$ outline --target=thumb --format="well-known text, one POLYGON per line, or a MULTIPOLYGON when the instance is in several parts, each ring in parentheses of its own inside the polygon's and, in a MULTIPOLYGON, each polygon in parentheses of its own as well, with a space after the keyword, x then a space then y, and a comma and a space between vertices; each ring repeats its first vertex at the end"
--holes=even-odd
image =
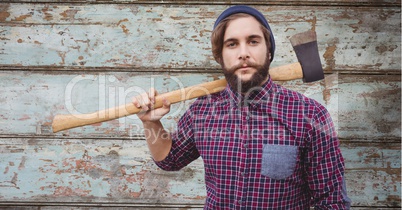
POLYGON ((163 108, 167 108, 170 109, 171 104, 169 100, 166 98, 162 98, 163 106, 163 108))
POLYGON ((151 119, 154 120, 159 120, 168 113, 170 112, 170 107, 171 103, 165 98, 162 98, 162 107, 155 109, 151 112, 151 119))
POLYGON ((158 110, 160 110, 159 114, 164 115, 170 112, 170 110, 171 104, 169 100, 165 98, 162 98, 162 107, 158 110))

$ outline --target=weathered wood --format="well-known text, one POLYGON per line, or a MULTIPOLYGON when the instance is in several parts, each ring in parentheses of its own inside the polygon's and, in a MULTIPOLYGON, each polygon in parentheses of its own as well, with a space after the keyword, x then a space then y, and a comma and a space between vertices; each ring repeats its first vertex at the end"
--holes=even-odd
MULTIPOLYGON (((76 137, 124 137, 128 138, 138 135, 142 135, 142 124, 135 115, 98 124, 73 129, 53 134, 50 126, 55 115, 60 114, 70 114, 89 113, 108 108, 129 103, 132 97, 144 92, 153 87, 162 93, 205 82, 218 78, 220 74, 171 74, 147 76, 133 73, 91 74, 76 75, 72 74, 48 74, 32 72, 1 72, 0 77, 2 81, 0 85, 0 134, 13 135, 50 135, 76 137)), ((304 84, 300 81, 281 82, 284 86, 300 92, 317 100, 328 108, 336 125, 340 138, 368 139, 401 138, 400 104, 401 104, 400 78, 393 76, 346 76, 333 74, 327 75, 325 80, 319 82, 304 84)), ((168 130, 175 128, 177 121, 191 103, 191 100, 173 105, 171 112, 162 120, 168 130)))
POLYGON ((99 4, 104 4, 119 3, 124 4, 128 3, 133 4, 180 4, 178 5, 192 4, 201 5, 199 4, 214 5, 243 4, 252 5, 285 5, 294 6, 298 5, 307 6, 305 5, 314 6, 326 6, 330 5, 337 6, 400 6, 401 2, 397 0, 361 0, 357 1, 347 0, 330 0, 326 1, 320 0, 300 0, 296 1, 282 0, 273 0, 269 1, 263 0, 255 0, 251 1, 239 0, 223 1, 201 0, 148 0, 17 0, 8 0, 8 2, 12 2, 21 3, 21 2, 32 3, 38 2, 45 3, 76 3, 99 4))
MULTIPOLYGON (((1 4, 0 27, 0 65, 2 69, 43 70, 88 70, 99 69, 105 71, 188 71, 193 72, 212 71, 219 68, 211 55, 210 42, 209 38, 215 19, 227 6, 191 5, 151 5, 111 4, 106 7, 102 5, 28 4, 1 4)), ((277 47, 275 59, 273 65, 283 65, 297 61, 288 39, 291 35, 311 29, 317 31, 319 49, 326 72, 373 73, 400 74, 401 46, 400 41, 401 7, 388 7, 380 9, 373 7, 297 7, 275 6, 257 6, 267 17, 275 35, 277 47)))
POLYGON ((329 79, 324 82, 327 84, 328 89, 323 91, 324 98, 327 99, 328 108, 338 110, 331 115, 338 122, 339 136, 343 138, 365 139, 376 138, 380 139, 395 138, 400 143, 401 137, 401 88, 399 76, 358 76, 342 75, 335 79, 334 82, 329 79))
POLYGON ((159 203, 170 204, 203 204, 205 189, 202 168, 202 162, 198 161, 178 172, 165 172, 159 169, 153 164, 144 141, 103 140, 91 139, 66 140, 52 139, 1 139, 1 145, 0 162, 2 174, 0 183, 1 193, 0 200, 4 202, 42 202, 61 203, 68 202, 116 204, 120 203, 153 204, 159 203))
POLYGON ((344 148, 342 150, 348 172, 347 171, 348 186, 349 192, 353 197, 353 206, 373 206, 370 202, 374 202, 379 206, 401 206, 400 188, 401 178, 401 165, 400 158, 401 160, 400 142, 396 143, 391 143, 384 142, 380 143, 343 143, 344 148))
MULTIPOLYGON (((326 80, 304 85, 300 80, 280 83, 317 100, 328 108, 338 131, 347 169, 346 174, 348 189, 355 209, 385 209, 401 207, 401 149, 401 77, 401 2, 397 0, 319 0, 227 1, 185 0, 181 1, 105 0, 11 0, 0 4, 0 207, 35 209, 95 209, 102 208, 166 209, 202 209, 205 194, 202 160, 197 161, 180 172, 164 172, 153 164, 143 138, 142 126, 136 115, 121 119, 53 134, 50 125, 54 115, 66 113, 87 113, 128 102, 131 97, 153 86, 163 92, 221 78, 220 68, 212 58, 209 39, 213 24, 219 13, 232 4, 250 4, 262 11, 270 23, 276 38, 277 49, 272 67, 296 62, 296 58, 288 40, 291 35, 311 29, 317 32, 319 49, 326 74, 326 80)), ((168 129, 174 129, 177 120, 191 101, 176 105, 163 122, 168 129)))
MULTIPOLYGON (((120 140, 74 139, 11 138, 0 138, 0 169, 1 173, 0 188, 1 192, 8 192, 0 194, 0 203, 17 202, 45 202, 75 205, 79 203, 87 205, 116 205, 127 203, 132 206, 149 204, 162 205, 202 205, 205 197, 205 189, 203 177, 203 166, 201 158, 179 172, 166 172, 159 169, 154 165, 146 148, 145 140, 120 140)), ((349 194, 356 206, 400 206, 400 163, 401 153, 399 144, 359 144, 342 142, 342 151, 345 156, 347 184, 350 188, 349 194)))

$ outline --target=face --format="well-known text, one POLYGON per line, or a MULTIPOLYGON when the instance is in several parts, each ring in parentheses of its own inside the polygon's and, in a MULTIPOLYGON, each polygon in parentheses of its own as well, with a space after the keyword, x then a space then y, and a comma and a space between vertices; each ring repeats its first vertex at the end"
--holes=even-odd
POLYGON ((222 52, 223 66, 225 76, 232 88, 243 93, 254 87, 259 86, 268 79, 268 69, 270 64, 268 50, 265 42, 264 35, 261 29, 261 25, 254 17, 242 17, 237 19, 230 21, 225 32, 222 52))

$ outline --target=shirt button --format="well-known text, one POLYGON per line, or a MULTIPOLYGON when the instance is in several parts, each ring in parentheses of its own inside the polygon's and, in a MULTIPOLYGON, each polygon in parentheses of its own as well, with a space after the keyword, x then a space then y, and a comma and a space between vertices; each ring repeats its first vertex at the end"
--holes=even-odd
POLYGON ((248 148, 248 144, 244 144, 244 148, 248 149, 246 148, 248 148))
POLYGON ((238 200, 238 204, 241 205, 242 205, 243 201, 242 203, 242 200, 238 200))

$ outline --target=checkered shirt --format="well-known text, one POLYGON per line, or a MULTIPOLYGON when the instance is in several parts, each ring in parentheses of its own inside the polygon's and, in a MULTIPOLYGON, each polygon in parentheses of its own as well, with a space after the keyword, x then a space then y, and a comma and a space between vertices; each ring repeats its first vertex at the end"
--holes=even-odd
POLYGON ((221 92, 197 99, 190 107, 178 122, 177 129, 172 135, 172 147, 168 156, 162 161, 155 163, 162 169, 172 171, 180 169, 201 156, 204 163, 206 189, 207 193, 205 209, 309 209, 312 205, 317 209, 347 209, 350 202, 346 194, 344 178, 344 161, 339 148, 339 142, 331 119, 328 112, 321 104, 298 93, 284 88, 274 83, 270 79, 263 86, 244 96, 233 91, 229 86, 221 92))

